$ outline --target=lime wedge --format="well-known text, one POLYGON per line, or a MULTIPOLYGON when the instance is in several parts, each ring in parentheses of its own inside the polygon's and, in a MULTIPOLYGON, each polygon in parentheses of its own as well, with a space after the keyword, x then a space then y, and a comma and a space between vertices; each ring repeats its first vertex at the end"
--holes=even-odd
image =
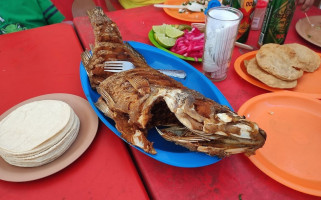
POLYGON ((152 30, 156 33, 161 33, 165 34, 166 26, 168 25, 164 24, 162 25, 156 25, 152 26, 152 30))
POLYGON ((180 24, 182 25, 178 25, 178 27, 175 27, 178 29, 182 31, 186 29, 190 31, 192 30, 192 27, 188 25, 184 24, 180 24))
POLYGON ((167 49, 174 46, 176 41, 176 39, 168 37, 166 35, 162 33, 155 33, 154 36, 155 40, 162 46, 165 48, 167 48, 167 49))
POLYGON ((192 27, 190 25, 182 24, 177 24, 175 25, 171 25, 174 27, 182 31, 186 30, 186 29, 190 31, 192 30, 192 27))
POLYGON ((165 32, 166 36, 170 37, 171 38, 177 38, 183 35, 184 33, 184 32, 176 28, 171 25, 167 25, 165 29, 165 32))

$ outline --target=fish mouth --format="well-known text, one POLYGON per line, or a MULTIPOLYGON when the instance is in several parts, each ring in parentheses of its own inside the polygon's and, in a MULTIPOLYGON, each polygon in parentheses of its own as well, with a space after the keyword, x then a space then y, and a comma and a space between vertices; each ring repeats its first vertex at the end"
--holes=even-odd
POLYGON ((223 158, 232 154, 243 153, 247 155, 253 155, 257 149, 262 147, 264 145, 266 138, 266 133, 255 124, 238 115, 225 106, 218 105, 206 98, 200 97, 200 93, 191 93, 184 90, 173 90, 167 89, 166 95, 164 95, 163 100, 166 104, 168 108, 175 116, 180 123, 173 124, 165 127, 156 127, 157 132, 165 139, 174 143, 185 147, 192 151, 204 152, 205 153, 212 156, 216 155, 223 158))
MULTIPOLYGON (((204 134, 200 136, 199 131, 196 132, 187 128, 187 127, 180 125, 169 126, 155 127, 156 131, 167 141, 173 142, 177 145, 183 146, 191 151, 196 151, 205 153, 211 156, 216 156, 220 158, 223 158, 233 154, 244 153, 248 156, 253 155, 256 150, 265 144, 260 141, 254 142, 248 139, 244 139, 222 136, 218 136, 204 137, 204 134)), ((266 134, 261 128, 259 132, 262 137, 266 139, 266 134)))

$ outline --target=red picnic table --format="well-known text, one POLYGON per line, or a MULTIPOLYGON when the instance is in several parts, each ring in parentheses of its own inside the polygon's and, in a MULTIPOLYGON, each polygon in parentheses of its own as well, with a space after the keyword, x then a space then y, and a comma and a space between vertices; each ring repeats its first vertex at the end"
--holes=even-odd
MULTIPOLYGON (((28 169, 21 169, 17 167, 6 168, 4 162, 0 157, 0 178, 5 177, 5 180, 0 180, 0 199, 6 200, 23 199, 148 199, 147 193, 126 145, 104 125, 100 124, 97 129, 98 122, 95 127, 84 134, 94 131, 95 137, 90 146, 82 152, 79 158, 72 162, 59 167, 62 168, 53 174, 52 169, 44 172, 43 168, 47 166, 55 166, 65 154, 60 158, 42 167, 37 167, 32 170, 32 178, 28 169), (27 181, 23 179, 32 179, 27 181)), ((83 50, 76 33, 71 25, 63 24, 56 24, 0 36, 0 84, 0 115, 13 106, 25 100, 43 95, 61 93, 79 96, 85 101, 85 96, 81 87, 79 71, 80 63, 80 55, 83 50)), ((81 127, 86 125, 87 119, 80 112, 79 117, 84 118, 81 127)))
MULTIPOLYGON (((300 192, 285 186, 269 177, 261 171, 244 155, 234 155, 224 159, 212 165, 196 168, 183 168, 171 166, 152 159, 134 148, 130 148, 142 179, 146 186, 148 193, 152 199, 236 199, 240 198, 245 199, 290 199, 288 200, 297 199, 321 199, 318 197, 300 192)), ((152 6, 116 11, 106 13, 118 26, 124 41, 136 41, 152 45, 148 38, 148 34, 153 25, 170 24, 186 24, 186 22, 175 19, 166 14, 163 10, 152 6)), ((247 51, 235 47, 227 79, 221 82, 212 82, 223 94, 227 99, 236 112, 243 103, 255 96, 269 92, 253 85, 243 80, 236 72, 233 67, 234 60, 247 51)), ((89 49, 89 44, 94 44, 94 35, 88 17, 78 17, 73 20, 81 42, 85 48, 89 49)), ((297 9, 287 36, 286 43, 296 42, 307 46, 316 51, 320 52, 320 48, 311 44, 300 37, 295 30, 295 24, 299 19, 304 17, 304 13, 297 9)), ((247 44, 256 46, 259 33, 258 31, 251 31, 247 44)), ((316 8, 311 8, 308 15, 320 15, 321 11, 316 8)), ((192 66, 201 71, 201 63, 189 61, 192 66)))

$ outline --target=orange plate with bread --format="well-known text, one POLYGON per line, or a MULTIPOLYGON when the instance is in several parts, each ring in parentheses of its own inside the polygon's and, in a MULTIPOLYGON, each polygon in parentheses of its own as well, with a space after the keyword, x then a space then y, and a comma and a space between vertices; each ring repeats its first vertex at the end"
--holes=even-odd
MULTIPOLYGON (((205 22, 205 14, 202 12, 191 12, 179 13, 179 9, 167 8, 163 8, 165 12, 165 13, 174 18, 185 21, 192 22, 205 22)), ((180 5, 188 0, 167 0, 163 3, 166 5, 180 5)))
MULTIPOLYGON (((277 91, 288 90, 290 91, 302 93, 311 97, 321 99, 321 86, 320 82, 321 72, 321 67, 314 72, 311 73, 305 72, 303 76, 299 79, 298 78, 298 83, 296 87, 291 89, 283 89, 273 88, 266 85, 260 81, 248 74, 245 67, 244 62, 244 60, 249 60, 255 56, 257 52, 258 51, 253 51, 248 53, 244 54, 236 59, 234 66, 235 70, 239 76, 248 82, 256 86, 266 90, 275 92, 277 91)), ((321 53, 317 55, 321 56, 321 53)))
POLYGON ((243 104, 238 111, 238 115, 244 115, 248 120, 256 121, 260 127, 266 131, 267 135, 267 139, 264 147, 256 151, 256 154, 249 158, 256 166, 266 174, 275 180, 293 189, 309 194, 317 196, 321 196, 321 162, 320 158, 321 146, 321 136, 320 132, 321 128, 321 101, 295 92, 283 91, 280 92, 266 93, 252 98, 243 104))

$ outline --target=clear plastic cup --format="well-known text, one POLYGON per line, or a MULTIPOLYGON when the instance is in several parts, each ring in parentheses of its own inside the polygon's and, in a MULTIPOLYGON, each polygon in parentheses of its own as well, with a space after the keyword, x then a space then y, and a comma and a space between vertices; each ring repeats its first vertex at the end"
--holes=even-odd
POLYGON ((225 7, 217 7, 211 8, 208 12, 206 17, 205 40, 203 58, 202 67, 204 75, 208 77, 211 81, 221 81, 226 78, 231 59, 234 46, 240 22, 243 16, 242 12, 240 10, 230 7, 225 7))

